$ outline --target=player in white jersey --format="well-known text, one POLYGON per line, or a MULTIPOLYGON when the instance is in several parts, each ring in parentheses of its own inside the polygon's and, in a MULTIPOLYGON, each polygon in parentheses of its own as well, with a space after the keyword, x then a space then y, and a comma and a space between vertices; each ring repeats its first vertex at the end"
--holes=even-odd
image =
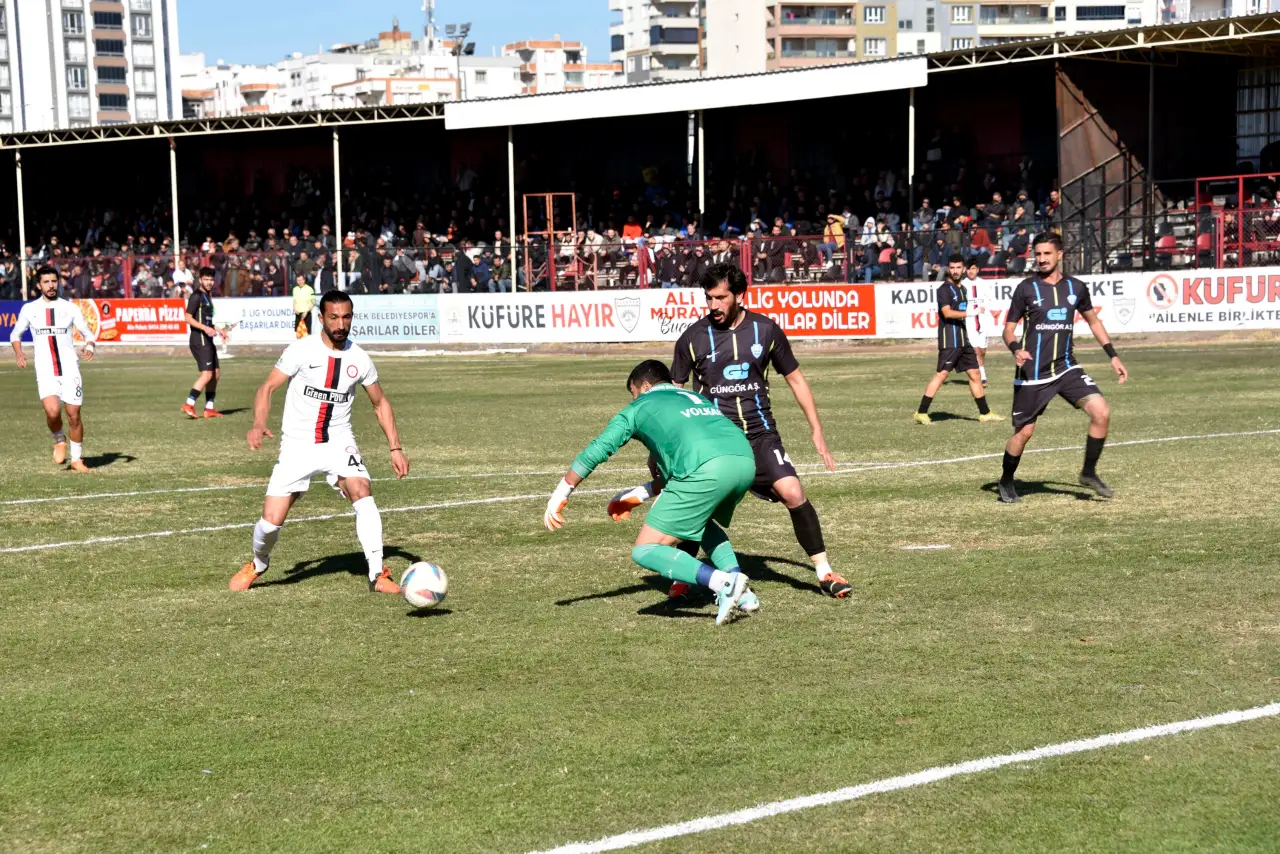
POLYGON ((966 263, 965 274, 970 306, 976 310, 965 321, 970 343, 977 357, 982 385, 986 386, 988 381, 985 365, 985 356, 987 345, 987 336, 986 327, 990 325, 990 321, 984 313, 987 307, 987 300, 992 294, 991 285, 979 279, 980 267, 976 260, 970 260, 966 263))
POLYGON ((22 335, 29 329, 33 335, 35 369, 38 392, 53 442, 53 462, 59 466, 67 460, 68 434, 70 439, 70 465, 72 470, 83 473, 89 470, 82 458, 83 428, 80 412, 83 401, 83 386, 72 331, 79 331, 84 341, 84 361, 92 361, 96 338, 88 327, 81 309, 74 303, 58 297, 58 275, 52 267, 44 266, 37 271, 37 286, 42 296, 22 306, 10 338, 18 367, 25 370, 27 363, 21 342, 22 335), (65 404, 67 425, 64 433, 62 413, 65 404))
POLYGON ((356 533, 368 564, 370 591, 397 594, 401 591, 382 562, 383 546, 381 517, 372 496, 370 480, 351 428, 351 410, 357 387, 363 385, 389 443, 392 468, 397 478, 404 478, 410 465, 401 447, 392 407, 379 385, 377 372, 367 352, 348 340, 354 309, 350 297, 339 291, 330 291, 320 300, 321 334, 309 336, 287 347, 255 397, 253 426, 246 438, 251 449, 261 449, 263 437, 274 438, 266 426, 273 392, 287 384, 279 457, 269 481, 263 512, 253 532, 253 560, 245 564, 228 585, 233 592, 245 590, 268 569, 270 555, 292 504, 308 489, 312 475, 325 474, 327 482, 351 502, 356 518, 356 533))

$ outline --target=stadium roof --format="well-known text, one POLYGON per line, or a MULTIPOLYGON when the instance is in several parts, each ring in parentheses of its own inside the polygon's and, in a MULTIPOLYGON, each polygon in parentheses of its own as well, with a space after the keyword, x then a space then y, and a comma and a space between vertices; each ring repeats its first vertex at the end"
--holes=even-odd
POLYGON ((778 99, 772 79, 789 88, 785 101, 927 85, 918 65, 933 73, 1055 59, 1095 56, 1113 61, 1146 62, 1149 51, 1197 52, 1244 56, 1280 55, 1280 14, 1273 13, 1200 22, 1120 30, 1019 42, 931 54, 927 56, 870 61, 808 69, 617 88, 447 104, 441 103, 281 113, 0 134, 0 148, 23 148, 96 141, 123 140, 410 121, 446 119, 446 127, 479 127, 526 123, 517 116, 548 115, 543 121, 559 121, 582 116, 587 110, 573 105, 589 103, 600 106, 594 117, 631 115, 635 105, 662 103, 656 111, 708 109, 745 103, 762 103, 778 99), (816 94, 796 91, 796 80, 814 81, 816 94), (722 104, 721 100, 749 92, 745 99, 722 104), (791 76, 819 71, 824 74, 803 78, 791 76), (619 112, 613 101, 625 102, 626 112, 619 112), (883 79, 901 73, 902 80, 883 79), (848 75, 850 82, 832 82, 848 75))

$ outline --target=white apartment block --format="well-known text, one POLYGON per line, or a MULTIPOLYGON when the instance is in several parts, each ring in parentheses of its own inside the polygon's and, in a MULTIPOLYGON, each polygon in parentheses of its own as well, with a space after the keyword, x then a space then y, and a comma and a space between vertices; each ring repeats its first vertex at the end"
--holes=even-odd
POLYGON ((0 0, 0 132, 10 132, 85 127, 94 124, 141 122, 171 119, 180 116, 181 94, 175 66, 179 54, 176 0, 0 0))
MULTIPOLYGON (((611 48, 610 59, 622 65, 623 81, 628 84, 651 81, 693 79, 702 75, 701 39, 702 27, 700 0, 608 0, 610 10, 617 13, 610 25, 611 48)), ((741 0, 742 6, 756 6, 761 0, 741 0)))
POLYGON ((550 40, 531 40, 504 45, 503 56, 515 56, 520 59, 521 93, 526 94, 582 90, 608 87, 622 83, 621 66, 614 63, 587 63, 587 48, 581 42, 561 40, 558 35, 550 40))

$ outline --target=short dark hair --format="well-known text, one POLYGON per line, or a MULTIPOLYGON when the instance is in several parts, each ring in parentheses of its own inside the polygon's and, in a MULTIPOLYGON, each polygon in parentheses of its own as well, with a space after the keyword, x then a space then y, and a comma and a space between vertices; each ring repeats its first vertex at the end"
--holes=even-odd
POLYGON ((319 302, 319 310, 321 317, 325 314, 327 307, 332 304, 354 304, 350 296, 343 292, 338 290, 331 290, 324 293, 319 302))
POLYGON ((956 263, 965 264, 965 259, 959 254, 952 254, 948 260, 948 265, 956 263))
POLYGON ((211 278, 216 278, 216 273, 213 267, 207 266, 202 266, 199 270, 198 277, 202 278, 207 276, 211 278))
POLYGON ((1062 251, 1063 245, 1061 237, 1055 232, 1041 232, 1036 234, 1033 240, 1033 246, 1045 243, 1052 244, 1057 251, 1062 251))
POLYGON ((52 265, 41 265, 36 271, 36 280, 39 281, 40 277, 47 274, 51 275, 58 276, 57 270, 52 265))
POLYGON ((981 270, 981 266, 975 258, 971 258, 965 265, 966 270, 971 267, 977 267, 981 270))
POLYGON ((739 296, 746 292, 748 285, 747 279, 742 270, 729 263, 720 263, 709 266, 698 283, 704 291, 712 289, 723 283, 727 284, 731 293, 739 296))
POLYGON ((650 359, 640 363, 631 371, 627 381, 627 391, 640 386, 647 382, 653 385, 673 382, 669 367, 662 361, 650 359))

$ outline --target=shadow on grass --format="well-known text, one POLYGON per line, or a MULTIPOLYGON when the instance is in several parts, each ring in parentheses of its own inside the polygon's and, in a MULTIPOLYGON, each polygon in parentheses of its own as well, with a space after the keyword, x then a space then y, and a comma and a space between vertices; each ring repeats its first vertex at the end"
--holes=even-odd
POLYGON ((229 416, 249 411, 249 407, 239 407, 237 408, 223 409, 218 411, 224 416, 229 416))
MULTIPOLYGON (((1035 482, 1015 481, 1015 487, 1020 497, 1045 494, 1070 496, 1082 501, 1093 500, 1097 497, 1094 492, 1074 484, 1047 481, 1043 482, 1035 482)), ((993 481, 982 486, 982 490, 998 496, 997 483, 993 481)))
POLYGON ((935 423, 956 420, 976 422, 978 421, 977 417, 971 416, 961 415, 943 411, 930 413, 930 420, 935 423))
POLYGON ((444 608, 422 608, 409 611, 406 615, 407 618, 416 619, 420 619, 439 616, 445 616, 453 613, 450 609, 444 608))
MULTIPOLYGON (((309 561, 301 561, 285 572, 283 576, 259 583, 254 587, 264 587, 278 585, 295 584, 320 576, 343 573, 367 580, 368 565, 362 552, 353 552, 309 561)), ((384 559, 403 558, 410 563, 420 562, 423 558, 394 546, 386 546, 384 550, 384 559)))
POLYGON ((92 469, 104 467, 111 465, 118 462, 129 463, 136 461, 138 458, 130 454, 117 452, 107 452, 93 456, 87 456, 83 458, 85 465, 92 469))

